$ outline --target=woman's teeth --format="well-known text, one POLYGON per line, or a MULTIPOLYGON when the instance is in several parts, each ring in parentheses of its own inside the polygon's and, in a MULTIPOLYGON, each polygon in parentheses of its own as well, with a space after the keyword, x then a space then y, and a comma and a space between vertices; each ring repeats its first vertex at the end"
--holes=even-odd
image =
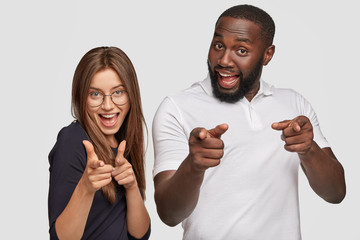
POLYGON ((102 114, 101 116, 105 118, 112 118, 117 114, 110 114, 106 115, 102 114))

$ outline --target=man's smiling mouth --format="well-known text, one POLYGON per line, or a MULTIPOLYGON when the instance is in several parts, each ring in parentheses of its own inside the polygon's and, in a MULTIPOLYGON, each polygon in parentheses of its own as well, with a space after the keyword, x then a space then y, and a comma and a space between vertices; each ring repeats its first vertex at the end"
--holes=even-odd
POLYGON ((219 83, 219 85, 223 88, 229 89, 235 86, 236 84, 240 79, 239 75, 234 74, 230 73, 223 73, 216 71, 218 77, 219 83))

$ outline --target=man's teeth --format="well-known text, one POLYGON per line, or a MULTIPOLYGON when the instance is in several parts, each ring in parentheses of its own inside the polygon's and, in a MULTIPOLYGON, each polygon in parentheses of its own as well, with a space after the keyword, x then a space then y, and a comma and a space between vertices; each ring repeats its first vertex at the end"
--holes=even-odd
POLYGON ((228 80, 222 79, 221 81, 226 84, 234 84, 236 81, 236 79, 230 81, 228 80))
POLYGON ((112 118, 117 114, 102 115, 104 114, 100 115, 105 118, 112 118))
POLYGON ((219 72, 220 76, 225 77, 230 77, 235 76, 237 75, 224 74, 225 73, 220 73, 219 72))

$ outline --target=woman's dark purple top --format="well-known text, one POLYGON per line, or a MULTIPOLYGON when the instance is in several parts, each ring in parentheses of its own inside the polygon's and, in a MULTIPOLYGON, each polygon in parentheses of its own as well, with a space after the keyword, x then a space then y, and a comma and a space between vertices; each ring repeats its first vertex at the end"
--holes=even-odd
MULTIPOLYGON (((84 140, 88 140, 86 132, 78 122, 74 121, 69 126, 65 127, 59 132, 56 143, 49 154, 50 172, 50 178, 48 202, 49 227, 50 239, 58 239, 55 229, 55 221, 64 209, 69 201, 71 196, 85 169, 87 161, 87 154, 82 142, 84 140)), ((105 198, 100 190, 96 192, 93 201, 86 224, 82 239, 113 240, 129 240, 136 239, 129 234, 127 230, 126 215, 126 200, 123 189, 119 186, 117 190, 116 201, 112 204, 105 198)), ((145 240, 150 237, 150 225, 148 230, 141 240, 145 240)))

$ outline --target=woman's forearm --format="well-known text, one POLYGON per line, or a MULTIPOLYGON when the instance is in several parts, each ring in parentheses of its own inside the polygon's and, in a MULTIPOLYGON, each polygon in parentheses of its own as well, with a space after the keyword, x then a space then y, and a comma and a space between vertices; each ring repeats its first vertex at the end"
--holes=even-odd
POLYGON ((145 206, 139 190, 136 183, 131 189, 126 189, 127 214, 127 221, 128 231, 133 237, 140 238, 144 236, 148 229, 150 224, 150 218, 145 206))
POLYGON ((92 193, 86 190, 82 183, 82 180, 80 180, 75 189, 71 197, 69 202, 66 207, 56 220, 55 225, 56 232, 59 239, 65 240, 70 239, 81 239, 82 235, 83 235, 86 223, 88 217, 95 193, 92 193))

